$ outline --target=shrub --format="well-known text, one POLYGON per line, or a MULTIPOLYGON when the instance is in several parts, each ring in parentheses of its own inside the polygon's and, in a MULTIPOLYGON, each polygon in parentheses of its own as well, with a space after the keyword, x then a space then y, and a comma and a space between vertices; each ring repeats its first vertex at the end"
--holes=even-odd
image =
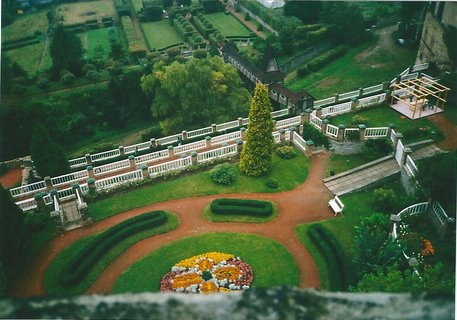
POLYGON ((326 52, 314 59, 307 65, 309 70, 312 71, 316 71, 323 67, 325 65, 334 60, 342 55, 346 52, 347 47, 343 46, 339 46, 326 52))
POLYGON ((106 254, 111 248, 124 239, 134 234, 153 227, 161 225, 167 221, 167 217, 164 211, 154 211, 127 220, 111 228, 100 234, 90 242, 80 251, 74 256, 62 270, 60 276, 60 281, 63 286, 70 286, 75 284, 82 280, 91 269, 95 265, 102 255, 106 254))
POLYGON ((296 152, 294 148, 290 146, 281 146, 276 149, 276 152, 279 157, 283 159, 291 159, 295 157, 296 156, 296 152))
POLYGON ((277 189, 279 188, 279 184, 277 180, 275 179, 268 179, 266 182, 266 186, 271 189, 277 189))
POLYGON ((374 191, 374 206, 376 211, 379 212, 391 214, 397 213, 393 211, 397 208, 398 198, 393 189, 389 189, 379 188, 374 191))
POLYGON ((245 215, 260 216, 267 216, 273 213, 273 207, 271 203, 267 201, 250 200, 236 199, 217 199, 213 200, 210 207, 212 212, 215 214, 245 215))
POLYGON ((244 20, 245 18, 245 21, 247 21, 251 20, 251 18, 249 14, 249 13, 246 12, 245 16, 244 20))
POLYGON ((307 66, 302 66, 297 69, 297 77, 302 78, 309 74, 309 68, 308 70, 307 66))
POLYGON ((46 212, 30 211, 32 212, 28 212, 24 219, 24 223, 26 224, 29 229, 35 232, 42 230, 46 227, 50 219, 48 214, 46 212))
POLYGON ((330 146, 330 142, 328 138, 321 132, 312 125, 309 123, 305 123, 303 127, 303 138, 308 141, 308 140, 312 140, 313 141, 315 146, 324 146, 327 150, 330 146))
POLYGON ((351 124, 354 125, 361 125, 359 124, 367 125, 368 121, 367 119, 359 115, 356 115, 351 118, 351 124))
POLYGON ((387 139, 370 139, 372 140, 367 140, 365 143, 365 147, 367 151, 368 152, 379 155, 386 155, 392 152, 393 148, 391 142, 387 139))
POLYGON ((226 186, 234 183, 236 179, 236 175, 235 170, 231 165, 227 163, 223 163, 223 164, 218 165, 211 170, 210 172, 210 176, 213 181, 217 184, 226 186))

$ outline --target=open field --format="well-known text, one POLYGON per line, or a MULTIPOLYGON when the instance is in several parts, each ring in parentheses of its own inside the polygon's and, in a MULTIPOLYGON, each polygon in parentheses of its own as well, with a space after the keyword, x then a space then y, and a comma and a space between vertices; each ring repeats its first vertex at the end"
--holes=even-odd
POLYGON ((49 10, 44 10, 33 13, 26 14, 14 20, 13 23, 3 28, 2 26, 1 38, 2 42, 3 42, 26 37, 34 35, 36 31, 38 31, 44 34, 46 33, 48 25, 48 21, 46 15, 49 10))
POLYGON ((45 48, 45 41, 39 43, 30 45, 24 47, 18 48, 3 52, 7 56, 17 63, 30 75, 40 71, 39 67, 43 51, 46 49, 46 51, 41 70, 45 70, 51 67, 52 61, 49 52, 49 47, 45 48))
POLYGON ((141 23, 141 27, 143 31, 147 44, 150 50, 154 49, 158 50, 184 42, 184 41, 174 28, 169 24, 168 20, 163 20, 156 22, 147 22, 141 23))
POLYGON ((310 92, 317 100, 330 97, 336 93, 343 93, 357 89, 361 87, 366 87, 384 82, 389 81, 406 68, 414 64, 416 53, 414 49, 410 48, 400 47, 394 44, 391 35, 394 29, 391 27, 378 30, 379 39, 348 50, 346 54, 325 66, 317 72, 312 72, 308 76, 301 78, 296 77, 296 72, 289 74, 286 78, 286 86, 290 89, 296 91, 303 89, 310 92))
POLYGON ((247 28, 240 22, 234 17, 230 14, 226 14, 223 12, 219 12, 217 13, 207 14, 206 16, 211 23, 226 37, 242 37, 249 36, 251 31, 247 28))
POLYGON ((76 24, 83 23, 88 20, 100 19, 106 17, 112 17, 116 15, 114 4, 112 0, 99 0, 95 1, 91 1, 72 3, 60 4, 56 10, 56 14, 61 18, 64 25, 71 25, 76 24))
POLYGON ((246 234, 232 233, 226 233, 210 233, 181 239, 164 246, 139 260, 123 273, 113 287, 113 293, 132 292, 159 291, 160 282, 165 273, 169 272, 174 264, 182 260, 202 253, 215 251, 236 255, 252 266, 255 276, 251 287, 269 287, 283 285, 299 285, 299 271, 290 253, 279 243, 269 238, 246 234))

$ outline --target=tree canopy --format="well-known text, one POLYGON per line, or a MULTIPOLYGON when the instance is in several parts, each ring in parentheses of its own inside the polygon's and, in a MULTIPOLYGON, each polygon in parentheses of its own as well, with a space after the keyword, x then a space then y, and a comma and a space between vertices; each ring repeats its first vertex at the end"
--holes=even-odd
POLYGON ((155 64, 151 73, 142 77, 141 86, 143 91, 152 98, 151 111, 153 117, 161 120, 161 125, 164 134, 175 133, 182 130, 196 128, 235 119, 246 114, 250 94, 243 87, 236 70, 232 65, 224 63, 217 56, 203 59, 192 59, 184 63, 177 61, 168 66, 162 61, 155 64))
POLYGON ((308 24, 316 23, 318 20, 322 5, 322 1, 304 1, 286 0, 284 7, 284 15, 289 16, 294 16, 300 19, 303 23, 308 24))
POLYGON ((251 101, 249 116, 249 125, 245 144, 242 150, 240 160, 240 170, 243 174, 251 176, 260 176, 269 172, 271 165, 273 148, 274 144, 272 133, 273 127, 273 123, 271 114, 272 108, 268 93, 267 87, 263 83, 258 83, 255 88, 254 95, 251 101))
POLYGON ((67 69, 74 74, 81 74, 83 50, 81 42, 74 32, 65 30, 63 26, 59 24, 56 28, 50 46, 50 53, 52 60, 54 73, 58 74, 63 69, 67 69))

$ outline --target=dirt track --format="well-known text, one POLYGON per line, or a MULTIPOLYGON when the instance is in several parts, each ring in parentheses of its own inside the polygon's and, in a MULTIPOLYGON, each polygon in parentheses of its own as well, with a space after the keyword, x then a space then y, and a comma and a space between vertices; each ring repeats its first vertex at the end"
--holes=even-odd
POLYGON ((316 288, 320 286, 319 275, 313 259, 294 234, 296 224, 333 218, 332 212, 327 206, 327 202, 332 196, 322 183, 329 156, 323 152, 313 155, 308 177, 304 184, 293 190, 278 193, 256 194, 237 194, 197 197, 174 200, 158 203, 138 209, 128 211, 96 223, 89 228, 73 230, 55 238, 39 251, 33 262, 23 270, 19 276, 12 291, 13 296, 34 296, 46 294, 43 285, 45 271, 54 258, 65 248, 76 240, 106 229, 133 216, 152 210, 160 209, 171 211, 179 217, 180 223, 177 229, 167 233, 149 238, 139 242, 128 249, 105 270, 93 285, 86 293, 109 293, 118 276, 135 261, 144 255, 162 245, 181 238, 207 232, 228 231, 257 234, 275 239, 284 245, 290 252, 294 258, 300 270, 300 287, 311 287, 316 288), (278 218, 265 224, 219 223, 208 222, 202 216, 203 209, 216 197, 230 197, 271 200, 277 203, 280 213, 278 218))

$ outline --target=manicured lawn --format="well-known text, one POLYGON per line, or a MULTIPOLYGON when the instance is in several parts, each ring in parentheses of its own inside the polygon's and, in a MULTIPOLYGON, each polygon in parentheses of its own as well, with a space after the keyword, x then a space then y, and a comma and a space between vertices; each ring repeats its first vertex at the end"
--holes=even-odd
POLYGON ((116 28, 103 28, 99 29, 90 30, 86 32, 87 41, 86 48, 86 55, 88 59, 92 59, 97 58, 96 49, 98 47, 103 47, 103 53, 102 58, 104 59, 108 58, 111 50, 111 44, 108 37, 109 30, 112 29, 116 30, 116 28))
POLYGON ((352 118, 356 115, 363 117, 367 120, 367 127, 384 127, 394 123, 395 127, 395 131, 404 134, 416 127, 421 133, 424 132, 422 136, 418 135, 410 136, 406 135, 403 140, 407 143, 428 139, 434 139, 439 140, 441 136, 438 134, 439 128, 435 126, 432 122, 424 118, 413 120, 403 118, 401 114, 397 112, 385 104, 378 107, 369 108, 353 113, 349 113, 338 116, 331 119, 331 123, 335 125, 343 124, 347 127, 355 127, 355 125, 351 123, 352 118), (420 128, 425 129, 423 132, 420 128), (434 130, 435 134, 432 133, 434 130))
POLYGON ((136 13, 142 9, 143 9, 142 0, 131 0, 131 2, 133 6, 135 13, 136 13))
POLYGON ((184 40, 170 24, 168 20, 163 20, 156 22, 148 22, 140 23, 148 46, 150 50, 155 49, 159 50, 160 49, 174 45, 176 45, 184 42, 184 40))
POLYGON ((264 217, 260 217, 249 215, 235 215, 215 214, 211 211, 210 206, 206 207, 203 214, 204 218, 209 221, 216 222, 231 222, 254 223, 262 223, 270 221, 276 219, 278 216, 279 211, 275 203, 272 201, 273 208, 273 212, 270 216, 264 217))
POLYGON ((40 31, 43 35, 47 32, 48 22, 46 14, 49 10, 43 10, 36 12, 32 13, 28 13, 16 18, 11 24, 5 27, 2 27, 1 38, 2 42, 26 37, 34 35, 36 31, 40 31))
POLYGON ((297 157, 289 160, 282 160, 274 154, 273 159, 272 170, 269 175, 258 178, 248 177, 240 174, 238 168, 238 164, 232 164, 237 172, 237 178, 236 182, 229 186, 220 186, 213 183, 210 177, 209 169, 205 171, 169 181, 157 183, 140 189, 135 189, 129 192, 122 194, 118 194, 112 197, 89 204, 89 211, 93 219, 97 221, 130 209, 142 207, 154 203, 174 199, 204 195, 235 193, 264 192, 275 192, 293 189, 305 181, 308 173, 309 161, 301 152, 297 152, 297 157), (280 185, 278 189, 269 189, 266 185, 267 179, 276 179, 280 185))
POLYGON ((210 233, 181 239, 164 246, 144 257, 134 264, 119 277, 113 288, 113 293, 159 291, 160 282, 164 274, 171 270, 172 266, 182 260, 200 254, 213 251, 228 253, 239 257, 252 266, 254 273, 254 280, 251 287, 270 287, 282 285, 297 286, 299 282, 299 270, 289 252, 279 243, 271 239, 254 235, 234 233, 210 233))
POLYGON ((295 72, 287 76, 286 81, 286 87, 295 91, 303 90, 310 92, 317 100, 330 97, 337 93, 345 93, 362 87, 366 87, 379 84, 385 81, 389 81, 406 68, 414 63, 416 51, 407 48, 397 47, 391 50, 378 50, 378 53, 365 59, 359 55, 375 43, 370 42, 351 49, 344 55, 340 58, 330 63, 318 71, 314 72, 303 78, 297 78, 295 72))
POLYGON ((46 51, 41 69, 41 70, 45 70, 51 67, 52 63, 51 58, 49 54, 49 47, 45 48, 45 43, 43 40, 42 42, 2 52, 2 53, 9 57, 14 61, 18 63, 28 74, 32 75, 39 71, 40 63, 42 56, 43 52, 46 48, 46 51))
POLYGON ((81 23, 84 23, 88 20, 92 20, 99 19, 106 17, 115 17, 116 13, 113 0, 99 0, 95 2, 93 1, 86 1, 74 3, 70 3, 60 4, 57 8, 55 12, 63 18, 63 25, 69 25, 81 23))
POLYGON ((334 154, 330 156, 330 161, 327 167, 327 176, 331 175, 330 174, 330 170, 333 170, 335 174, 338 174, 348 170, 352 169, 369 162, 373 161, 382 157, 372 153, 367 152, 358 153, 347 155, 334 154))
POLYGON ((111 249, 104 255, 100 259, 86 278, 77 285, 70 287, 63 287, 60 283, 60 272, 63 268, 77 252, 83 249, 96 235, 90 236, 77 241, 61 252, 51 264, 46 271, 44 285, 47 292, 53 295, 71 295, 82 294, 97 278, 109 264, 113 261, 123 252, 129 247, 143 239, 147 238, 173 230, 178 226, 179 222, 177 217, 173 214, 168 213, 168 223, 139 233, 129 237, 120 242, 111 249))
POLYGON ((250 35, 250 30, 246 27, 239 21, 233 16, 230 14, 226 14, 223 12, 216 13, 208 14, 206 16, 211 23, 226 37, 241 37, 250 35))

